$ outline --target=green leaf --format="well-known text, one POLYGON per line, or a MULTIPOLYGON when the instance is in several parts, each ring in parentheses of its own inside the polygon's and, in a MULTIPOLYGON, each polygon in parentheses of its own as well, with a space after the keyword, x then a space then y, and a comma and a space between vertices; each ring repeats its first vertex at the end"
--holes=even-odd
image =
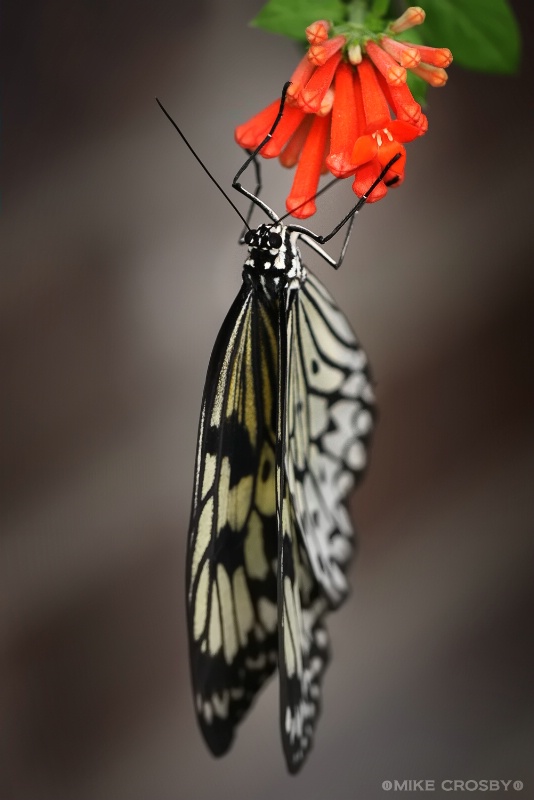
POLYGON ((296 39, 305 41, 305 28, 316 20, 325 19, 338 24, 346 19, 346 7, 342 0, 269 0, 256 17, 251 21, 251 25, 296 39))
POLYGON ((402 41, 413 44, 423 44, 427 43, 423 36, 421 32, 421 26, 411 28, 396 35, 395 38, 402 41))
POLYGON ((387 14, 390 4, 390 0, 373 0, 371 11, 372 14, 377 17, 383 17, 387 14))
POLYGON ((517 70, 520 56, 520 34, 517 22, 507 0, 422 0, 421 4, 426 12, 426 20, 420 29, 426 43, 432 46, 449 48, 452 52, 456 63, 467 68, 486 72, 505 73, 512 73, 517 70))

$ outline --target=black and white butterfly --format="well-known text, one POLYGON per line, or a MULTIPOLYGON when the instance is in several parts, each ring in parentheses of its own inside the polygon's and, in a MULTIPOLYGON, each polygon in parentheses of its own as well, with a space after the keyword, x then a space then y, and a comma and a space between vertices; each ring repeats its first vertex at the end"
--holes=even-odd
POLYGON ((289 772, 298 772, 311 748, 321 705, 321 683, 330 656, 325 620, 327 612, 341 604, 349 591, 345 572, 353 550, 353 529, 344 503, 348 493, 363 474, 373 422, 373 394, 366 356, 349 324, 324 286, 303 264, 298 244, 305 241, 336 269, 342 263, 356 211, 366 202, 366 195, 328 236, 320 237, 300 225, 284 224, 274 211, 238 182, 242 172, 254 160, 260 185, 256 155, 270 138, 283 112, 284 92, 278 117, 269 134, 236 175, 232 186, 253 201, 242 240, 248 247, 242 286, 222 325, 210 358, 201 409, 186 571, 186 598, 191 670, 196 711, 203 736, 214 755, 222 755, 230 748, 236 729, 264 683, 278 667, 280 686, 280 718, 283 747, 289 772), (347 222, 349 226, 338 262, 320 248, 347 222), (253 230, 248 225, 254 204, 266 213, 270 221, 253 230))

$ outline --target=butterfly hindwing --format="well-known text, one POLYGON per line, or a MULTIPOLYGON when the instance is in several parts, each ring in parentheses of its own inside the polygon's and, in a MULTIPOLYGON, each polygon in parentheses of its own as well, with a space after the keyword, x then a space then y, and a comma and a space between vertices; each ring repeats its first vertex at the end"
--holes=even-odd
POLYGON ((312 572, 292 510, 292 504, 287 487, 282 502, 282 550, 279 577, 279 605, 280 623, 279 636, 280 722, 283 747, 289 771, 295 773, 301 768, 313 744, 316 726, 321 708, 322 679, 329 660, 329 642, 324 620, 327 603, 312 572))
POLYGON ((363 474, 367 461, 367 447, 373 424, 373 394, 365 355, 346 319, 325 288, 315 276, 309 272, 291 309, 288 326, 287 426, 285 456, 288 485, 298 525, 306 546, 312 571, 322 587, 331 607, 337 607, 347 595, 348 587, 344 572, 353 551, 353 530, 344 501, 349 491, 363 474))
POLYGON ((192 676, 197 714, 204 737, 213 753, 221 756, 229 747, 237 724, 246 712, 259 689, 276 667, 278 650, 277 588, 276 583, 277 541, 275 469, 278 368, 276 317, 249 285, 244 284, 223 324, 212 354, 206 380, 201 413, 188 553, 187 580, 187 604, 192 676))
POLYGON ((282 303, 279 312, 279 358, 280 370, 277 466, 277 493, 279 552, 278 579, 280 711, 281 736, 288 769, 292 774, 299 770, 312 746, 315 730, 321 707, 321 683, 329 658, 328 638, 323 619, 328 606, 319 584, 311 571, 305 545, 296 520, 294 500, 286 477, 285 454, 288 441, 287 419, 292 387, 288 365, 291 359, 290 349, 294 344, 292 334, 292 321, 295 305, 298 301, 298 293, 292 293, 289 298, 287 311, 282 303))

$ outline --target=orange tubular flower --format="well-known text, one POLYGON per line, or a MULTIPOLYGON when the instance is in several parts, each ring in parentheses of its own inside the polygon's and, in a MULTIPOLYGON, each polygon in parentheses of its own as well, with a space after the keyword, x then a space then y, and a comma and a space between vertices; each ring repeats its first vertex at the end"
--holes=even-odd
POLYGON ((326 164, 331 173, 338 178, 345 178, 354 173, 354 165, 351 158, 353 145, 357 138, 359 129, 357 115, 357 110, 354 97, 353 70, 347 63, 341 63, 337 69, 335 78, 334 101, 332 115, 330 152, 326 159, 326 164))
POLYGON ((306 218, 314 214, 316 210, 315 197, 322 168, 330 123, 329 117, 322 117, 316 116, 312 124, 305 142, 297 168, 292 188, 286 202, 287 209, 297 218, 306 218))
MULTIPOLYGON (((357 67, 358 77, 354 87, 355 95, 360 94, 365 122, 365 132, 356 139, 351 156, 352 163, 358 167, 353 185, 354 190, 359 196, 363 195, 395 155, 400 155, 399 159, 394 163, 382 181, 369 196, 368 203, 382 198, 387 193, 387 184, 392 181, 395 186, 403 180, 406 156, 403 144, 416 138, 420 132, 417 126, 405 121, 392 120, 385 95, 381 90, 378 78, 372 64, 368 59, 364 59, 357 67)), ((357 96, 357 103, 361 102, 357 96)))
MULTIPOLYGON (((400 156, 368 198, 371 203, 384 197, 389 186, 398 186, 403 182, 406 159, 405 144, 425 134, 429 123, 406 83, 408 69, 432 86, 443 86, 448 78, 445 69, 452 61, 452 54, 447 48, 434 48, 397 40, 398 34, 424 21, 425 13, 420 7, 410 7, 381 34, 362 32, 363 26, 347 22, 337 28, 325 20, 318 20, 305 29, 309 48, 292 75, 283 116, 272 136, 264 145, 259 154, 267 158, 278 157, 282 165, 289 168, 297 165, 294 181, 286 202, 287 209, 293 216, 303 219, 316 212, 315 198, 320 175, 328 170, 337 178, 353 177, 353 190, 361 198, 395 156, 400 156)), ((237 144, 249 150, 255 150, 266 137, 277 116, 279 104, 277 100, 235 130, 237 144)))
POLYGON ((308 113, 317 113, 326 94, 332 82, 336 70, 341 60, 341 52, 337 51, 324 64, 316 68, 308 83, 301 90, 296 99, 300 107, 308 113))

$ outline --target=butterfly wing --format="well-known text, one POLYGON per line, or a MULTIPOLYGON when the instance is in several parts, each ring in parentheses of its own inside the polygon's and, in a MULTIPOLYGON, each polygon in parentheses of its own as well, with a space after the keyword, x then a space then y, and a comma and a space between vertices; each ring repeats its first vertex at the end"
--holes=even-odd
POLYGON ((279 603, 280 623, 279 634, 280 720, 283 747, 289 771, 295 773, 301 768, 313 744, 315 730, 321 708, 321 692, 323 676, 330 657, 328 637, 324 622, 324 618, 328 605, 312 572, 307 555, 293 512, 293 506, 287 487, 282 503, 282 541, 281 566, 279 574, 279 603))
POLYGON ((344 570, 352 552, 352 528, 344 503, 346 495, 363 472, 367 458, 367 445, 373 422, 372 414, 373 398, 365 357, 347 321, 318 279, 308 273, 308 278, 292 296, 286 312, 280 311, 280 387, 277 465, 277 495, 279 522, 279 658, 282 740, 289 771, 296 772, 301 767, 311 747, 321 707, 321 685, 330 654, 324 616, 329 608, 339 605, 348 591, 344 570))
POLYGON ((276 667, 278 651, 277 587, 276 582, 277 539, 275 466, 278 365, 276 318, 250 285, 244 283, 222 326, 211 357, 202 402, 187 560, 187 610, 192 678, 197 716, 206 742, 215 755, 222 755, 230 747, 236 725, 247 711, 259 689, 276 667))
POLYGON ((284 457, 287 444, 288 403, 291 392, 289 367, 291 363, 291 349, 294 345, 294 309, 298 296, 298 292, 291 297, 289 312, 281 307, 279 336, 280 370, 279 418, 277 462, 277 499, 279 534, 279 565, 278 578, 280 719, 283 747, 289 771, 295 773, 300 769, 313 743, 314 733, 321 707, 321 683, 329 658, 328 636, 322 619, 329 605, 312 571, 295 512, 295 508, 286 474, 284 457))
POLYGON ((331 607, 337 607, 346 596, 348 589, 345 570, 353 550, 353 530, 345 504, 345 497, 363 474, 367 461, 367 448, 373 425, 373 397, 366 357, 348 322, 328 292, 316 277, 309 273, 294 302, 288 324, 287 430, 286 435, 285 462, 289 490, 299 530, 305 543, 312 573, 319 582, 331 607))

